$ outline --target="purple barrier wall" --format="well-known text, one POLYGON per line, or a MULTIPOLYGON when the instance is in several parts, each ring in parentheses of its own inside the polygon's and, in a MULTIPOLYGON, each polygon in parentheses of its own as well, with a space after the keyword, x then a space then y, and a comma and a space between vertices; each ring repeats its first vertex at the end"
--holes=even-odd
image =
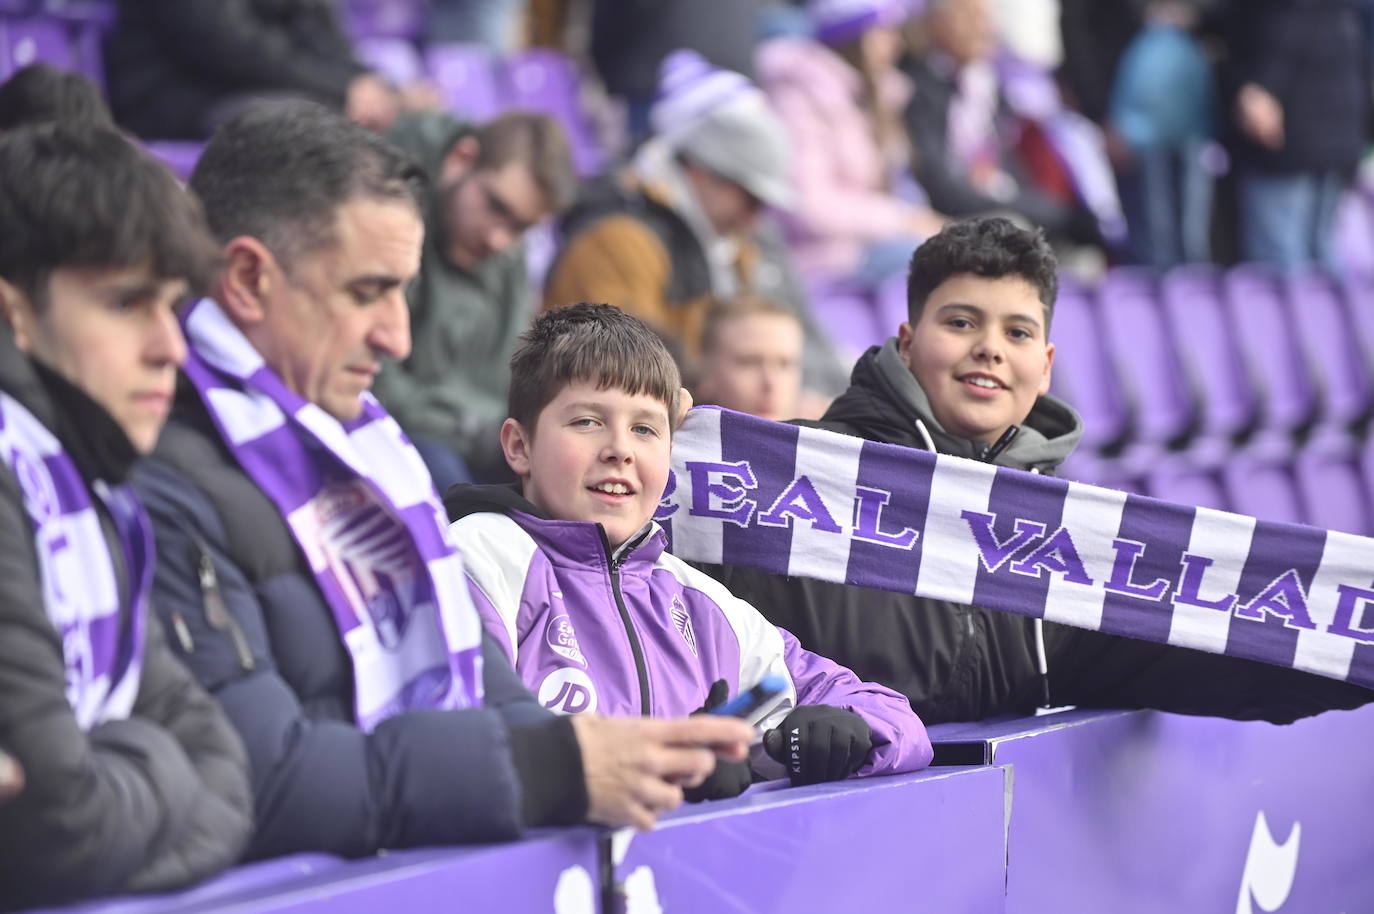
MULTIPOLYGON (((1012 780, 1006 912, 1013 914, 1109 910, 1121 914, 1191 911, 1292 914, 1374 911, 1374 822, 1374 770, 1368 760, 1374 733, 1374 706, 1351 712, 1332 712, 1285 727, 1142 712, 1075 712, 986 726, 982 743, 994 764, 1010 767, 1012 780)), ((978 745, 977 726, 932 727, 938 751, 978 745)))
POLYGON ((595 914, 599 911, 598 840, 601 833, 591 829, 546 831, 514 844, 405 851, 352 862, 314 855, 245 866, 188 892, 177 895, 128 898, 61 909, 62 914, 286 914, 437 914, 458 911, 549 912, 556 914, 595 914), (296 864, 304 860, 327 863, 303 873, 296 864))
POLYGON ((746 911, 756 914, 813 911, 929 911, 950 914, 1003 912, 1005 772, 987 767, 939 769, 913 774, 763 792, 756 787, 743 797, 687 808, 664 819, 655 831, 647 833, 618 832, 613 841, 616 881, 627 912, 691 912, 746 911))

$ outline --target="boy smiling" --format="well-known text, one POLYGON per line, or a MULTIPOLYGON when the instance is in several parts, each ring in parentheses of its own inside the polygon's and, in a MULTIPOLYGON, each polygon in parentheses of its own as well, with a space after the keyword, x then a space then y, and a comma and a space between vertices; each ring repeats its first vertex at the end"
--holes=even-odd
MULTIPOLYGON (((1367 702, 1374 693, 1357 686, 1267 664, 1058 625, 1016 615, 905 594, 726 567, 711 572, 808 647, 846 664, 863 678, 884 683, 905 694, 926 724, 1028 712, 1038 704, 1156 709, 1184 713, 1285 722, 1333 708, 1352 708, 1367 702)), ((1072 407, 1048 393, 1055 350, 1048 340, 1057 290, 1056 261, 1042 234, 994 217, 952 223, 914 252, 908 280, 908 319, 884 345, 871 348, 856 364, 850 387, 815 425, 872 440, 980 460, 1038 473, 1052 472, 1073 450, 1082 434, 1082 421, 1072 407)))
MULTIPOLYGON (((500 438, 508 463, 521 480, 520 494, 507 487, 455 486, 445 498, 479 612, 541 703, 559 712, 673 717, 714 705, 772 673, 787 683, 781 707, 756 713, 750 722, 786 737, 767 741, 769 753, 784 764, 795 784, 912 770, 928 765, 931 752, 924 728, 902 697, 800 647, 796 640, 709 578, 664 552, 665 534, 652 519, 667 481, 672 431, 687 397, 667 349, 643 322, 607 305, 579 305, 548 312, 534 323, 512 361, 511 409, 500 438)), ((748 786, 752 772, 742 763, 720 763, 710 781, 689 795, 696 799, 734 795, 748 786)))

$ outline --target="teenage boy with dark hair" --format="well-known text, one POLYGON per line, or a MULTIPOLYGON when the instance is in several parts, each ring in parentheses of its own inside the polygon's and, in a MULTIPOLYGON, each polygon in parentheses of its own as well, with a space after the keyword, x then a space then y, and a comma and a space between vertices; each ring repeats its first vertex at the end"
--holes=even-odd
POLYGON ((0 134, 0 310, 7 328, 0 336, 0 746, 14 758, 6 773, 23 772, 23 790, 0 806, 0 909, 24 908, 110 893, 170 890, 211 875, 237 859, 252 827, 247 759, 227 719, 175 658, 148 610, 153 541, 146 517, 126 481, 135 460, 153 449, 165 420, 185 346, 173 311, 189 288, 207 283, 217 255, 198 206, 172 176, 109 126, 43 124, 0 134))
MULTIPOLYGON (((802 644, 851 667, 861 677, 885 683, 906 694, 926 724, 1029 711, 1039 704, 1156 709, 1183 713, 1286 722, 1334 708, 1353 708, 1374 698, 1369 689, 1277 666, 1074 628, 1015 615, 909 595, 729 567, 712 570, 734 591, 798 637, 802 644)), ((1047 340, 1057 288, 1054 257, 1041 232, 1022 230, 996 217, 955 222, 921 246, 913 256, 909 279, 909 319, 885 345, 872 348, 857 362, 850 387, 814 425, 873 440, 959 456, 1040 473, 1051 472, 1074 449, 1081 435, 1081 420, 1071 406, 1048 394, 1055 347, 1047 340)))
MULTIPOLYGON (((929 764, 930 750, 923 726, 903 697, 807 650, 717 583, 665 551, 666 535, 653 519, 668 479, 671 439, 681 408, 691 402, 662 340, 643 321, 611 306, 583 304, 545 312, 526 333, 511 362, 510 416, 501 428, 502 447, 522 486, 454 486, 445 498, 483 620, 542 704, 563 711, 668 717, 684 715, 752 687, 768 674, 785 684, 784 701, 751 714, 749 721, 767 732, 765 747, 798 784, 915 770, 929 764)), ((695 798, 733 797, 751 782, 747 765, 722 765, 695 798)))
POLYGON ((417 168, 384 139, 312 103, 294 102, 250 110, 224 125, 207 147, 191 179, 227 260, 210 296, 191 305, 185 319, 189 348, 182 389, 162 444, 139 477, 163 551, 154 588, 159 615, 243 735, 252 762, 258 826, 249 857, 313 850, 357 857, 385 848, 512 839, 526 826, 581 823, 648 825, 715 767, 709 745, 743 757, 750 731, 736 720, 659 721, 557 718, 537 705, 498 649, 485 642, 430 476, 399 427, 368 392, 381 356, 405 357, 411 342, 404 289, 419 269, 423 236, 417 168))

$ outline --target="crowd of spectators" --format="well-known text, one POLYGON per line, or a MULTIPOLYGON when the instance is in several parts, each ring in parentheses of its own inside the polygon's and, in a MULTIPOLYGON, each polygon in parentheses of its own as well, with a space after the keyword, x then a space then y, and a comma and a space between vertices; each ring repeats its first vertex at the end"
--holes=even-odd
POLYGON ((612 166, 579 178, 566 123, 549 114, 513 110, 485 120, 446 107, 429 79, 397 80, 360 60, 343 5, 324 0, 120 0, 104 43, 104 90, 43 64, 0 84, 0 336, 0 432, 16 439, 0 475, 6 557, 0 707, 0 879, 26 888, 6 905, 189 884, 239 859, 310 850, 357 856, 388 847, 514 838, 527 826, 591 823, 644 826, 683 800, 732 796, 770 769, 801 783, 917 768, 931 759, 922 723, 1028 710, 1051 697, 1046 653, 1060 668, 1053 699, 1280 721, 1368 701, 1368 691, 1289 670, 1037 624, 1003 613, 745 571, 692 568, 666 554, 652 523, 673 430, 692 399, 778 420, 796 419, 878 441, 1052 471, 1082 436, 1078 413, 1048 393, 1057 269, 1092 275, 1117 262, 1161 267, 1235 257, 1289 270, 1334 266, 1332 224, 1369 141, 1373 6, 1359 0, 685 0, 661 3, 432 0, 417 39, 513 52, 522 22, 584 65, 588 91, 612 166), (562 601, 564 567, 606 569, 612 591, 637 573, 656 596, 619 610, 664 627, 672 647, 632 639, 639 680, 576 637, 568 614, 533 620, 518 598, 536 585, 562 601), (700 715, 765 667, 790 683, 785 720, 808 746, 747 759, 748 727, 700 715), (47 585, 59 552, 32 503, 46 473, 66 474, 64 511, 92 528, 74 549, 93 571, 90 606, 47 585), (581 680, 544 674, 571 657, 622 692, 613 716, 548 714, 581 680), (127 137, 209 142, 185 189, 127 137), (444 506, 472 538, 473 570, 454 587, 444 506), (651 712, 646 673, 656 654, 684 683, 651 712), (972 387, 1008 392, 1006 416, 948 399, 972 387), (720 620, 723 663, 691 631, 690 618, 720 620), (890 636, 875 655, 871 609, 881 600, 890 636), (605 506, 634 508, 625 529, 602 522, 605 506), (21 836, 18 822, 43 823, 50 845, 21 836), (651 622, 668 599, 690 621, 651 622))

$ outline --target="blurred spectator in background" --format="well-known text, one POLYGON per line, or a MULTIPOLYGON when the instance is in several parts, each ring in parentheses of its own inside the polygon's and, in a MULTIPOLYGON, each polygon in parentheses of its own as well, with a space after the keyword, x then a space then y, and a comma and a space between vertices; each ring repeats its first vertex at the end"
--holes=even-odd
POLYGON ((527 0, 430 0, 430 13, 425 37, 431 42, 452 42, 483 45, 495 54, 509 53, 516 40, 518 26, 527 6, 527 0))
POLYGON ((23 125, 52 121, 67 123, 83 123, 113 126, 110 112, 98 88, 84 77, 57 69, 47 64, 37 63, 25 67, 13 73, 0 87, 0 131, 23 125))
POLYGON ((404 114, 386 136, 426 169, 431 189, 425 216, 426 235, 420 274, 407 290, 414 348, 403 362, 388 362, 375 382, 374 392, 407 433, 427 463, 440 493, 456 482, 505 477, 498 431, 507 414, 508 364, 519 335, 534 314, 535 300, 528 283, 522 236, 535 224, 567 207, 577 192, 567 138, 556 120, 538 114, 511 111, 482 126, 461 123, 442 113, 404 114))
POLYGON ((871 325, 867 338, 857 339, 859 349, 886 339, 885 329, 902 321, 906 310, 905 277, 910 256, 920 241, 939 230, 944 219, 927 205, 907 177, 911 154, 901 117, 911 95, 910 81, 896 66, 903 49, 898 27, 906 12, 906 0, 813 0, 808 7, 816 38, 785 36, 763 42, 758 53, 759 81, 792 140, 795 201, 786 221, 793 250, 809 277, 841 282, 859 295, 820 300, 819 321, 847 340, 857 335, 843 325, 871 325), (883 283, 895 279, 892 295, 882 295, 883 283), (855 306, 868 306, 872 313, 854 314, 855 306))
POLYGON ((1113 80, 1106 124, 1129 229, 1129 253, 1132 261, 1165 269, 1182 263, 1210 261, 1210 227, 1215 173, 1221 169, 1224 157, 1215 141, 1217 96, 1212 63, 1192 31, 1199 23, 1200 7, 1211 5, 1197 0, 1155 0, 1146 4, 1143 26, 1123 52, 1113 80))
POLYGON ((718 303, 707 316, 702 339, 701 376, 694 393, 696 403, 715 405, 777 421, 795 418, 818 419, 819 415, 799 415, 802 375, 803 331, 795 315, 781 306, 760 297, 745 296, 718 303))
POLYGON ((633 148, 651 133, 649 114, 658 86, 659 69, 666 56, 675 49, 695 50, 713 65, 752 78, 754 52, 760 15, 774 5, 777 0, 594 0, 589 55, 609 94, 623 99, 627 106, 629 139, 633 148))
MULTIPOLYGON (((1045 229, 1053 241, 1095 246, 1103 241, 1095 215, 1077 199, 1066 175, 1056 170, 1053 180, 1037 181, 1019 152, 1018 143, 1027 138, 1025 122, 1017 118, 1008 107, 994 60, 997 48, 988 0, 927 0, 922 25, 930 46, 909 58, 906 66, 915 83, 914 97, 907 111, 907 126, 914 148, 915 173, 935 208, 953 217, 993 213, 1011 214, 1045 229)), ((1058 164, 1042 156, 1041 162, 1057 170, 1058 164)))
POLYGON ((791 204, 790 149, 785 130, 769 108, 762 92, 740 74, 714 68, 692 51, 678 51, 665 60, 662 93, 653 110, 654 133, 623 172, 586 187, 560 226, 566 243, 550 270, 544 297, 545 308, 577 302, 606 302, 638 315, 668 339, 677 340, 689 364, 699 359, 702 327, 712 299, 753 293, 778 301, 796 313, 808 332, 804 374, 808 391, 822 398, 843 388, 845 372, 826 339, 817 330, 778 228, 762 215, 765 206, 785 207, 791 204))
POLYGON ((292 96, 312 99, 338 110, 356 122, 378 130, 388 125, 402 109, 402 98, 395 88, 357 62, 337 20, 332 0, 119 0, 117 21, 105 44, 108 92, 118 123, 144 138, 204 139, 219 125, 256 100, 292 96))
POLYGON ((1232 148, 1237 167, 1243 257, 1289 269, 1313 263, 1332 265, 1330 236, 1339 197, 1349 182, 1369 138, 1370 68, 1369 44, 1357 9, 1347 0, 1248 0, 1231 4, 1227 33, 1231 52, 1235 130, 1232 148))

